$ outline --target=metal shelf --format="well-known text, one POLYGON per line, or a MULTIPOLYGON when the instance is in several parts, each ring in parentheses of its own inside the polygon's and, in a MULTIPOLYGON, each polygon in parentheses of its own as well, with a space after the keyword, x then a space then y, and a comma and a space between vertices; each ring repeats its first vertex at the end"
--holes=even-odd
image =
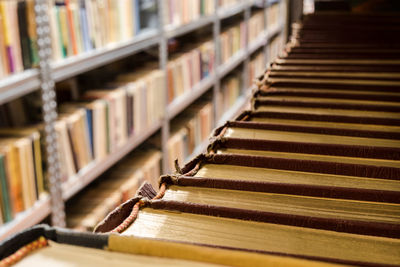
POLYGON ((266 45, 268 40, 268 35, 266 31, 264 31, 256 40, 250 43, 248 47, 248 51, 249 55, 253 54, 257 49, 261 47, 266 45))
POLYGON ((27 210, 20 213, 11 221, 5 224, 0 227, 0 239, 1 241, 14 234, 27 228, 39 223, 43 220, 48 216, 49 216, 51 212, 50 197, 47 195, 42 198, 42 199, 37 201, 34 206, 27 210))
POLYGON ((147 48, 158 44, 160 40, 158 29, 150 29, 144 31, 130 40, 128 41, 109 44, 107 46, 100 48, 71 57, 65 59, 59 62, 52 63, 52 77, 57 82, 77 75, 108 63, 125 57, 138 52, 147 48))
POLYGON ((181 112, 196 100, 203 94, 212 86, 214 85, 215 79, 215 74, 212 74, 207 77, 203 79, 197 84, 189 91, 186 92, 182 95, 177 98, 170 104, 169 105, 167 109, 167 116, 170 120, 171 119, 181 112))
POLYGON ((246 57, 246 55, 245 50, 241 50, 237 52, 228 60, 228 61, 220 65, 217 69, 218 73, 218 77, 222 77, 229 73, 241 63, 243 62, 246 57))
POLYGON ((17 98, 21 96, 25 95, 38 89, 40 85, 39 72, 37 69, 30 69, 24 71, 20 73, 13 74, 0 80, 0 105, 6 102, 17 98))
POLYGON ((283 30, 283 25, 281 24, 279 24, 273 28, 272 29, 267 31, 267 39, 269 40, 274 37, 274 36, 278 34, 283 30))
POLYGON ((238 4, 228 7, 223 8, 219 10, 217 10, 217 16, 220 20, 233 16, 242 12, 250 5, 245 1, 241 2, 243 3, 238 4))
POLYGON ((207 15, 209 16, 204 16, 199 18, 199 19, 184 25, 176 26, 165 26, 165 33, 167 39, 171 38, 186 34, 193 31, 203 27, 214 22, 215 16, 213 15, 207 15))
POLYGON ((233 106, 226 111, 218 121, 216 127, 219 127, 223 125, 227 121, 232 119, 236 116, 245 108, 248 103, 249 105, 249 99, 247 94, 245 95, 243 95, 238 98, 233 106))
POLYGON ((205 140, 197 146, 196 146, 191 155, 186 158, 184 163, 183 165, 187 164, 188 162, 198 155, 202 153, 207 149, 209 142, 208 138, 205 140))
POLYGON ((63 196, 62 196, 64 200, 67 200, 73 196, 97 178, 103 173, 107 170, 113 165, 120 160, 135 148, 141 144, 147 139, 161 128, 161 122, 160 122, 148 129, 144 132, 138 135, 134 135, 129 138, 126 144, 121 147, 114 152, 110 154, 104 159, 96 162, 97 161, 92 162, 81 170, 74 177, 70 177, 68 181, 62 185, 63 196))

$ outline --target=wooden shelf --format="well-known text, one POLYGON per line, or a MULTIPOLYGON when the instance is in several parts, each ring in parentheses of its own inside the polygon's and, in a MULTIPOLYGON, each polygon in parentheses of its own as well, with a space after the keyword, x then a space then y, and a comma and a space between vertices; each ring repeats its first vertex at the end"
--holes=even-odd
POLYGON ((147 139, 161 128, 161 122, 157 123, 157 124, 138 135, 134 135, 130 137, 125 145, 119 148, 114 152, 110 154, 104 159, 99 161, 95 161, 91 163, 87 166, 80 170, 74 177, 70 177, 68 181, 62 185, 63 196, 62 196, 64 200, 67 200, 73 196, 97 178, 103 173, 107 170, 113 165, 141 144, 147 139))
POLYGON ((14 234, 32 226, 39 223, 43 220, 50 215, 51 211, 50 199, 48 195, 46 195, 42 197, 42 199, 37 201, 34 206, 27 210, 20 213, 11 221, 5 224, 0 227, 0 239, 1 241, 14 234))

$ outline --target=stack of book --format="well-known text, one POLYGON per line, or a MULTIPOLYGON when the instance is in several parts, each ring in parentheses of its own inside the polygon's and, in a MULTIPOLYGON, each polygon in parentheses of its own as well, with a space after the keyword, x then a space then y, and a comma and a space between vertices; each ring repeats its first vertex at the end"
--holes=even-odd
POLYGON ((167 65, 168 85, 168 96, 169 102, 189 91, 203 79, 213 73, 214 69, 214 57, 215 51, 213 42, 209 40, 185 48, 185 51, 173 55, 170 59, 167 65))
POLYGON ((268 61, 269 63, 274 61, 278 56, 280 52, 281 50, 282 52, 283 39, 281 35, 278 35, 271 39, 270 40, 269 45, 267 49, 267 55, 268 61))
POLYGON ((101 177, 95 184, 90 186, 87 190, 78 196, 69 203, 67 207, 67 227, 84 231, 93 231, 94 227, 111 211, 124 202, 130 199, 136 192, 143 182, 147 182, 157 189, 158 178, 161 174, 160 169, 161 152, 157 150, 149 148, 145 148, 136 150, 121 161, 115 166, 101 177))
POLYGON ((212 103, 207 101, 208 102, 201 102, 192 106, 181 116, 177 118, 175 124, 173 124, 172 132, 167 144, 167 148, 169 161, 169 168, 171 171, 175 169, 174 164, 175 159, 182 163, 186 161, 196 148, 206 141, 210 134, 213 126, 213 110, 212 103))
POLYGON ((194 0, 190 1, 182 0, 166 0, 164 6, 165 4, 164 23, 169 27, 175 27, 183 25, 189 23, 198 19, 203 16, 213 15, 214 11, 214 0, 194 0))
POLYGON ((34 0, 27 0, 23 1, 1 1, 0 4, 0 79, 9 75, 15 73, 37 66, 39 61, 37 43, 36 24, 34 6, 34 0))
POLYGON ((33 206, 35 202, 45 196, 46 186, 42 166, 41 143, 41 134, 35 127, 28 128, 1 128, 0 133, 0 223, 4 223, 10 221, 19 213, 33 206))
POLYGON ((254 12, 250 18, 248 24, 248 43, 250 44, 254 41, 260 36, 264 35, 264 16, 263 11, 259 10, 261 11, 254 12))
POLYGON ((220 114, 218 114, 218 118, 220 118, 229 108, 233 106, 238 98, 241 94, 242 84, 241 73, 239 72, 233 72, 233 73, 226 77, 224 79, 221 84, 221 90, 218 92, 219 96, 218 95, 219 102, 218 104, 220 108, 220 114))
POLYGON ((120 74, 112 84, 103 88, 85 91, 80 98, 81 101, 61 104, 60 109, 60 116, 55 125, 56 133, 57 131, 61 163, 62 180, 66 181, 71 178, 80 170, 94 160, 99 161, 124 146, 130 136, 134 135, 138 136, 146 130, 160 122, 164 109, 163 101, 165 93, 164 76, 163 71, 150 68, 128 73, 120 74))
POLYGON ((257 53, 251 57, 248 68, 249 73, 248 78, 249 76, 248 87, 248 88, 255 84, 255 79, 257 78, 264 73, 266 66, 265 62, 265 58, 263 52, 259 52, 257 53))
POLYGON ((252 100, 252 108, 214 131, 207 152, 196 157, 182 168, 177 166, 175 174, 161 176, 158 193, 148 184, 142 185, 136 196, 121 205, 107 216, 94 230, 99 235, 70 233, 66 230, 37 227, 3 243, 0 247, 4 264, 18 260, 26 267, 41 263, 109 263, 113 259, 122 265, 129 261, 138 262, 137 253, 147 257, 141 260, 152 265, 156 257, 163 257, 164 263, 185 265, 181 260, 236 266, 329 266, 333 265, 380 266, 400 266, 400 105, 399 85, 400 63, 399 28, 386 25, 400 25, 398 15, 346 15, 334 13, 307 16, 302 26, 293 30, 295 42, 287 46, 285 57, 278 58, 258 81, 252 100), (109 253, 104 249, 132 254, 125 256, 109 253), (38 246, 43 248, 27 256, 30 251, 38 246), (103 250, 76 247, 80 245, 103 250))
MULTIPOLYGON (((102 1, 58 0, 51 0, 48 14, 50 19, 53 54, 53 59, 58 60, 92 50, 106 46, 107 44, 126 41, 134 37, 149 22, 143 21, 152 18, 144 16, 143 4, 141 0, 102 1)), ((158 12, 154 9, 154 16, 158 12)))
POLYGON ((221 59, 221 63, 225 63, 238 52, 243 50, 245 48, 246 38, 245 39, 246 33, 246 25, 243 21, 238 24, 231 26, 224 30, 220 35, 220 47, 221 59))
MULTIPOLYGON (((159 194, 143 185, 135 200, 113 212, 96 228, 97 232, 119 232, 127 238, 147 238, 248 251, 261 255, 269 254, 318 261, 322 264, 327 263, 363 266, 400 265, 400 133, 400 113, 399 76, 400 70, 399 27, 386 27, 400 23, 398 16, 390 15, 380 16, 362 15, 323 14, 305 17, 304 24, 294 30, 293 44, 289 44, 283 57, 277 59, 257 82, 258 88, 252 99, 252 108, 214 131, 207 153, 199 155, 174 174, 161 177, 159 194)), ((283 266, 289 263, 279 261, 283 266)))
POLYGON ((278 1, 278 3, 274 3, 274 4, 267 7, 265 13, 266 11, 267 25, 268 29, 274 29, 279 26, 280 18, 280 11, 281 5, 278 1))

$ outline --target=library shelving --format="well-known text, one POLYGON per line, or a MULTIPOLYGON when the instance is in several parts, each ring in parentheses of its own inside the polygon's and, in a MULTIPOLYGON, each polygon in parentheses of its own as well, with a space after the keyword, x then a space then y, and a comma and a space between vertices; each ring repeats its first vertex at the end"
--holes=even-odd
MULTIPOLYGON (((213 88, 213 104, 214 114, 222 114, 219 120, 214 119, 214 127, 219 126, 243 109, 250 92, 245 81, 241 90, 241 94, 234 105, 224 112, 218 110, 216 94, 220 89, 221 79, 240 65, 246 70, 250 57, 255 51, 262 50, 267 63, 267 50, 269 39, 277 35, 286 36, 288 1, 253 0, 239 1, 235 4, 219 7, 219 0, 214 0, 214 10, 212 14, 201 15, 197 19, 178 26, 166 25, 163 21, 163 9, 166 2, 162 0, 157 0, 157 9, 158 27, 142 30, 129 39, 116 43, 110 43, 95 49, 55 61, 51 58, 51 47, 50 20, 47 16, 48 0, 35 0, 35 13, 37 23, 39 63, 37 68, 28 69, 7 76, 0 80, 0 105, 40 89, 43 103, 43 120, 45 125, 44 138, 45 142, 47 169, 47 178, 49 182, 48 195, 40 199, 30 208, 20 213, 12 220, 0 226, 0 240, 14 233, 39 222, 51 215, 51 224, 57 226, 65 226, 65 217, 64 202, 79 192, 98 177, 155 133, 161 130, 162 140, 161 145, 163 164, 163 172, 165 172, 168 158, 166 149, 166 145, 170 132, 169 124, 173 119, 210 89, 213 88), (81 169, 74 177, 70 177, 66 183, 62 183, 58 173, 60 165, 57 153, 57 138, 54 127, 57 117, 55 83, 75 76, 145 50, 151 47, 158 47, 159 67, 166 73, 167 64, 169 57, 167 43, 169 39, 184 35, 205 27, 213 27, 212 40, 215 45, 215 54, 214 71, 195 85, 188 91, 176 98, 170 104, 166 96, 164 116, 161 120, 140 133, 128 137, 127 142, 101 160, 93 161, 81 169), (246 45, 221 65, 220 37, 222 21, 234 16, 240 16, 246 27, 251 16, 252 9, 262 9, 264 17, 264 30, 252 43, 248 43, 248 32, 245 33, 246 45), (277 20, 272 29, 268 27, 266 10, 273 6, 278 6, 277 20)), ((203 142, 193 150, 192 156, 205 150, 206 142, 203 142)), ((255 77, 246 77, 247 80, 255 77)))

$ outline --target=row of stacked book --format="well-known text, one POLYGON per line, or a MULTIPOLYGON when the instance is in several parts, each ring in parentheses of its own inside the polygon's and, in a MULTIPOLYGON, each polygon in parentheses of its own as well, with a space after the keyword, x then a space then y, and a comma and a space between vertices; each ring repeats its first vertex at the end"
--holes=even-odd
POLYGON ((210 100, 203 100, 192 105, 173 121, 170 137, 167 143, 168 158, 169 160, 168 164, 170 172, 171 171, 175 170, 175 161, 176 159, 181 163, 186 162, 193 153, 197 147, 201 146, 202 143, 207 140, 213 128, 214 123, 213 121, 214 115, 212 103, 210 100))
POLYGON ((219 114, 217 114, 217 118, 221 118, 223 114, 227 111, 234 105, 241 94, 243 86, 242 72, 238 70, 234 70, 234 71, 224 78, 221 83, 221 87, 217 98, 218 100, 219 114))
POLYGON ((167 27, 175 27, 187 24, 200 18, 204 16, 212 15, 215 11, 214 4, 214 0, 201 0, 193 1, 171 0, 165 1, 164 18, 164 22, 167 27))
POLYGON ((267 48, 267 54, 268 62, 273 62, 278 56, 284 44, 283 36, 280 34, 274 37, 275 38, 270 39, 269 44, 267 48))
POLYGON ((1 128, 0 131, 0 218, 0 224, 8 222, 15 218, 19 213, 32 207, 36 201, 45 197, 47 186, 45 182, 42 163, 41 144, 41 134, 36 128, 30 127, 31 128, 1 128))
POLYGON ((59 108, 59 117, 55 125, 58 138, 58 148, 60 152, 61 171, 64 182, 73 181, 75 175, 92 161, 99 161, 103 159, 109 154, 115 152, 126 144, 130 136, 138 136, 146 130, 160 122, 164 112, 165 76, 163 72, 151 64, 147 67, 130 72, 122 73, 117 76, 114 81, 100 88, 87 90, 79 97, 78 101, 62 103, 59 108))
POLYGON ((264 26, 264 15, 262 9, 258 11, 254 12, 251 16, 248 23, 248 43, 250 44, 258 38, 264 34, 265 27, 264 26))
POLYGON ((50 20, 52 40, 53 56, 54 61, 106 46, 108 44, 126 41, 132 38, 145 28, 157 28, 157 10, 155 1, 131 0, 112 1, 74 0, 50 0, 48 14, 50 20))
POLYGON ((196 44, 192 44, 184 48, 182 52, 173 54, 167 65, 168 93, 169 104, 176 98, 188 92, 203 79, 214 73, 215 63, 215 51, 214 44, 210 39, 205 41, 202 41, 196 44))
POLYGON ((34 6, 34 0, 27 0, 25 1, 0 1, 0 79, 14 73, 17 73, 30 68, 37 66, 39 61, 37 45, 37 41, 36 24, 34 6))
MULTIPOLYGON (((111 43, 121 42, 131 39, 143 29, 157 27, 157 13, 155 1, 134 0, 114 1, 68 0, 48 0, 49 7, 47 11, 51 27, 52 57, 55 61, 106 46, 111 43)), ((39 61, 37 42, 37 29, 34 6, 35 0, 26 0, 22 1, 0 1, 0 78, 37 66, 39 61)))
POLYGON ((248 67, 248 73, 249 71, 248 78, 249 76, 247 87, 248 88, 255 84, 255 79, 259 77, 259 76, 263 74, 266 66, 265 61, 265 56, 263 52, 256 52, 250 59, 248 67))
POLYGON ((243 50, 246 45, 246 25, 243 21, 230 26, 225 29, 223 29, 220 35, 220 44, 221 64, 225 63, 238 52, 243 50))
POLYGON ((268 29, 274 29, 279 26, 280 21, 281 23, 282 14, 284 11, 283 6, 281 5, 285 4, 281 1, 279 2, 269 6, 265 9, 265 14, 267 21, 267 25, 268 29))
MULTIPOLYGON (((188 163, 171 175, 163 175, 160 179, 158 194, 148 185, 143 185, 132 201, 112 212, 94 230, 98 233, 120 233, 126 240, 141 239, 167 242, 170 247, 174 244, 229 249, 226 255, 231 259, 237 251, 252 252, 252 257, 246 257, 241 265, 237 260, 226 259, 221 263, 237 266, 323 266, 327 265, 354 266, 400 266, 400 137, 399 50, 399 27, 390 25, 399 25, 399 15, 385 15, 324 13, 305 17, 304 22, 294 29, 293 43, 288 44, 284 53, 274 61, 258 80, 251 102, 252 109, 246 111, 214 131, 207 152, 196 156, 188 163), (272 258, 262 259, 266 254, 272 258), (381 38, 374 38, 382 32, 381 38)), ((210 263, 211 248, 207 253, 191 258, 210 263)))
POLYGON ((161 152, 149 145, 145 145, 137 149, 124 158, 77 196, 68 202, 66 211, 67 223, 68 228, 77 229, 81 231, 93 231, 94 227, 111 211, 121 204, 130 199, 136 192, 142 183, 146 182, 152 184, 153 188, 157 188, 158 178, 161 173, 160 167, 161 165, 161 152))

